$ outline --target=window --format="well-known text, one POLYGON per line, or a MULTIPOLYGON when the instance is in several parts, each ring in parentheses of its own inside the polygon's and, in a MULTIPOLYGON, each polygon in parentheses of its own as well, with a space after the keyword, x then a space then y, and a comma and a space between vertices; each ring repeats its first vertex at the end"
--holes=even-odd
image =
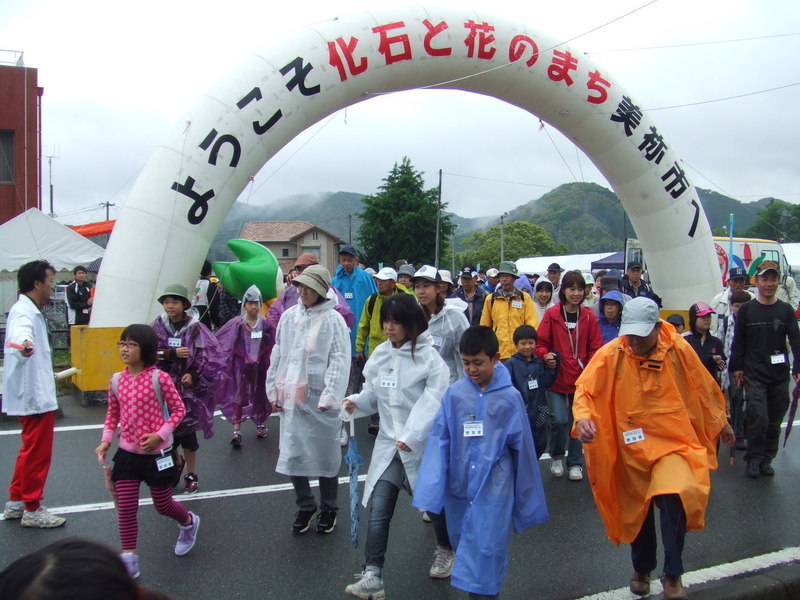
POLYGON ((312 240, 318 240, 319 236, 319 232, 317 230, 313 230, 315 231, 312 231, 312 240))
POLYGON ((287 248, 283 248, 282 251, 282 258, 286 258, 289 257, 289 249, 287 248))
POLYGON ((14 179, 14 131, 4 131, 0 130, 0 183, 13 183, 14 179))

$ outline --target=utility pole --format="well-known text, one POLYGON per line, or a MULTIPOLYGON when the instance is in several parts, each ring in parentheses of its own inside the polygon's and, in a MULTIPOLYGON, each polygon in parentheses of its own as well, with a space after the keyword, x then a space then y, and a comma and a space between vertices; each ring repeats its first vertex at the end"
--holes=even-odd
POLYGON ((438 270, 439 267, 440 226, 441 195, 442 193, 442 171, 440 168, 439 173, 436 215, 435 248, 435 259, 434 264, 438 270))
POLYGON ((55 217, 54 208, 54 190, 52 180, 52 162, 53 158, 59 158, 59 155, 49 155, 47 156, 49 167, 49 191, 50 207, 50 211, 49 215, 52 219, 55 217))
POLYGON ((456 270, 455 255, 455 242, 456 232, 458 228, 457 223, 455 227, 456 231, 453 232, 451 250, 451 273, 455 274, 456 270))
POLYGON ((101 207, 105 207, 106 211, 106 221, 110 220, 109 213, 109 208, 112 206, 116 206, 116 204, 112 203, 108 202, 98 204, 101 207))
POLYGON ((501 223, 500 238, 500 261, 503 262, 504 260, 504 220, 508 213, 507 212, 500 216, 501 223))
POLYGON ((352 214, 349 214, 348 217, 349 232, 348 243, 350 245, 352 245, 352 214))

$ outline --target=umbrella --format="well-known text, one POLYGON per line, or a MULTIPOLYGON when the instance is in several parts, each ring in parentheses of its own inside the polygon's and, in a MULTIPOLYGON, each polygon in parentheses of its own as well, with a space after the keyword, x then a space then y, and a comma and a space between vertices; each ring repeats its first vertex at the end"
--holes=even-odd
MULTIPOLYGON (((737 436, 740 429, 743 417, 744 407, 744 390, 743 386, 737 393, 731 393, 731 390, 735 390, 735 382, 731 379, 729 390, 729 396, 731 400, 731 411, 732 423, 731 423, 735 436, 737 436)), ((736 441, 730 449, 730 464, 733 466, 736 449, 736 441)))
POLYGON ((108 463, 106 457, 98 455, 98 461, 104 473, 105 486, 114 504, 115 511, 118 511, 118 501, 114 482, 111 479, 112 469, 108 463))
POLYGON ((792 400, 789 408, 784 440, 783 447, 785 447, 788 437, 792 428, 794 417, 797 410, 798 402, 799 397, 800 399, 800 384, 796 384, 792 394, 792 400))
POLYGON ((344 458, 345 461, 348 466, 350 490, 351 538, 354 549, 358 547, 358 533, 360 518, 359 505, 359 489, 358 474, 359 468, 364 462, 364 458, 358 454, 357 442, 355 438, 354 421, 350 420, 350 435, 348 441, 348 450, 344 458))

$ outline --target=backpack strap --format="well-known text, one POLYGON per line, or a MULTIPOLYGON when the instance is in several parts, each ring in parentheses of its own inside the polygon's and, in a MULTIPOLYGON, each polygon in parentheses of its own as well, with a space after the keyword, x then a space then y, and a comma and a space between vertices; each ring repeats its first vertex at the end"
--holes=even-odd
POLYGON ((373 311, 375 306, 378 294, 377 292, 372 294, 371 294, 368 300, 368 304, 367 307, 369 316, 369 320, 371 320, 373 311))

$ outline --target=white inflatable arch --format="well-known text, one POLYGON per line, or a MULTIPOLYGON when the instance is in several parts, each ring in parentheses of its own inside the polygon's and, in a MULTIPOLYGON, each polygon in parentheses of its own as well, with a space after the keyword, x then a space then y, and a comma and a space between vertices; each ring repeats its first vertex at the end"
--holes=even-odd
POLYGON ((646 253, 651 276, 667 308, 685 308, 690 301, 710 298, 718 290, 719 274, 710 229, 698 197, 668 139, 637 102, 608 72, 574 49, 520 22, 467 9, 409 7, 371 11, 307 28, 244 62, 196 102, 176 125, 168 144, 158 147, 138 179, 121 212, 101 266, 91 327, 112 327, 147 321, 161 310, 156 301, 164 285, 175 281, 193 283, 211 242, 236 198, 269 158, 304 129, 340 109, 384 93, 428 87, 455 89, 491 96, 526 110, 554 127, 579 146, 605 176, 627 212, 646 253))

